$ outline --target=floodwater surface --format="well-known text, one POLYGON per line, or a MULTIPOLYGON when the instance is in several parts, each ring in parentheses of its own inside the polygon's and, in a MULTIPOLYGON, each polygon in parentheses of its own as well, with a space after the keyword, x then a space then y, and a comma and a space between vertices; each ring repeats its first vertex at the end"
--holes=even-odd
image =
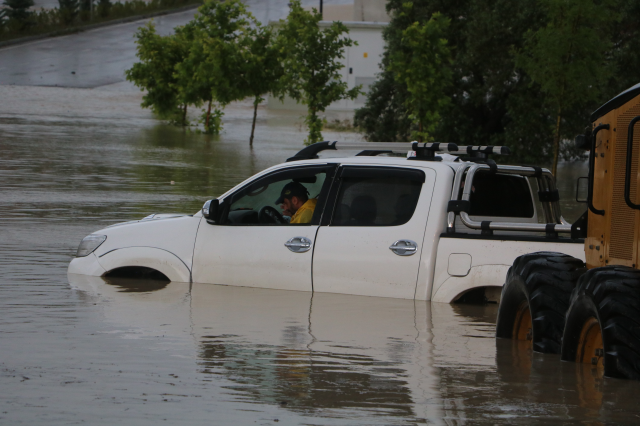
MULTIPOLYGON (((493 339, 497 305, 452 305, 376 298, 176 283, 152 282, 67 276, 66 269, 80 240, 89 233, 116 222, 140 218, 151 213, 196 212, 205 200, 216 196, 247 177, 294 154, 303 138, 297 113, 274 112, 261 107, 254 150, 247 144, 252 104, 239 102, 227 110, 224 133, 219 137, 194 134, 159 123, 138 106, 141 95, 122 84, 97 90, 36 87, 0 86, 3 103, 0 112, 0 424, 105 424, 156 425, 166 420, 167 424, 515 424, 584 422, 590 424, 636 423, 640 414, 635 398, 640 386, 633 382, 598 377, 588 368, 560 361, 558 356, 534 354, 512 342, 493 339)), ((584 173, 584 165, 562 166, 561 190, 572 195, 574 177, 584 173)), ((359 140, 357 133, 325 133, 328 139, 359 140)), ((573 206, 573 217, 583 208, 573 206)))
MULTIPOLYGON (((82 237, 108 225, 157 213, 196 213, 202 204, 255 173, 292 156, 303 144, 300 112, 270 111, 260 106, 254 149, 248 148, 252 103, 235 103, 226 109, 223 134, 216 138, 163 125, 139 107, 142 94, 121 80, 109 85, 113 67, 85 80, 75 88, 0 85, 0 425, 154 425, 163 424, 216 425, 258 425, 565 424, 636 424, 640 415, 636 399, 640 383, 598 377, 589 367, 560 362, 559 356, 535 354, 515 342, 494 339, 497 305, 453 305, 390 299, 176 283, 67 276, 66 269, 82 237)), ((559 180, 565 218, 573 221, 585 208, 573 202, 576 177, 586 174, 584 164, 562 165, 559 180)), ((324 132, 327 140, 362 140, 357 133, 324 132)), ((0 77, 17 84, 33 84, 16 74, 3 74, 0 63, 0 77)), ((3 49, 0 58, 22 57, 3 49)), ((24 70, 30 78, 39 80, 40 73, 24 70)), ((51 82, 72 77, 50 75, 51 82)), ((20 52, 32 52, 32 45, 25 45, 20 52)))

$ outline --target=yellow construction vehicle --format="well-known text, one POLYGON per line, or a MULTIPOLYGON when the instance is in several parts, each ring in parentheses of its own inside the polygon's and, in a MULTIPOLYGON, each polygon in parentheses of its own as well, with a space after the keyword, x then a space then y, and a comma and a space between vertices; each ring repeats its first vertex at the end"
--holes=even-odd
POLYGON ((580 260, 562 253, 542 252, 523 255, 515 260, 507 275, 499 307, 496 337, 520 340, 530 340, 534 351, 546 353, 560 353, 562 360, 590 364, 606 376, 640 380, 640 208, 640 195, 637 191, 639 179, 640 128, 634 132, 634 127, 640 120, 640 83, 623 92, 602 106, 592 114, 590 128, 586 135, 576 138, 577 145, 589 150, 589 167, 587 204, 588 210, 572 227, 584 238, 586 264, 580 260))

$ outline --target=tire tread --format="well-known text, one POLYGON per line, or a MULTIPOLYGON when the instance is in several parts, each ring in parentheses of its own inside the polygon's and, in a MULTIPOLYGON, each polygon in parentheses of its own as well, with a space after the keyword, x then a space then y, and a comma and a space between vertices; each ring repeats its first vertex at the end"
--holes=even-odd
POLYGON ((569 307, 570 298, 578 279, 586 271, 584 262, 566 254, 554 252, 537 252, 519 256, 508 271, 498 315, 497 337, 512 338, 512 329, 515 318, 514 310, 518 308, 506 305, 526 299, 532 316, 533 340, 533 348, 535 352, 550 353, 559 353, 561 348, 561 342, 564 329, 564 321, 566 312, 569 307))

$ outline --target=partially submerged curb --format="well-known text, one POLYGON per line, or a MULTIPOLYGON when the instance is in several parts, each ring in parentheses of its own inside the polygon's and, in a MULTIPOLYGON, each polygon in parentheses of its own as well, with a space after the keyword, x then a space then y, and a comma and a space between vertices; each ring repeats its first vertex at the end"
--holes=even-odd
POLYGON ((176 13, 197 8, 203 4, 199 3, 177 8, 160 11, 118 19, 98 23, 72 27, 47 33, 10 40, 0 42, 0 48, 2 48, 19 44, 35 41, 46 38, 71 34, 116 24, 126 23, 150 18, 165 15, 176 13))

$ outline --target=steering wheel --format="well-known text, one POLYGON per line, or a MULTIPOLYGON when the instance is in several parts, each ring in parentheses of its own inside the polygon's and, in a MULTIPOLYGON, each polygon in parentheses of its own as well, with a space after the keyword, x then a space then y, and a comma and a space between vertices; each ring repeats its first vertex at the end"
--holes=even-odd
POLYGON ((264 224, 286 224, 288 223, 284 218, 281 213, 274 208, 270 206, 266 205, 261 208, 258 213, 258 217, 259 223, 264 224))

